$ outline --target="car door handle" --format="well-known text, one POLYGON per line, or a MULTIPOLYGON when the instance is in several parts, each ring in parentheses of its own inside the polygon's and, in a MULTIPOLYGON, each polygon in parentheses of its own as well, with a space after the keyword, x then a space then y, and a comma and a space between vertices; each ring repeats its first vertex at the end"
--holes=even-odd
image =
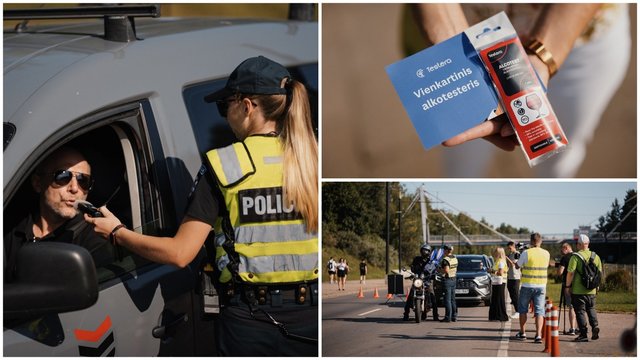
MULTIPOLYGON (((173 329, 183 323, 187 322, 189 319, 187 314, 183 314, 176 317, 173 321, 168 324, 162 325, 157 326, 152 329, 152 336, 155 338, 163 338, 167 335, 167 330, 173 329)), ((160 322, 163 321, 161 317, 160 322)))

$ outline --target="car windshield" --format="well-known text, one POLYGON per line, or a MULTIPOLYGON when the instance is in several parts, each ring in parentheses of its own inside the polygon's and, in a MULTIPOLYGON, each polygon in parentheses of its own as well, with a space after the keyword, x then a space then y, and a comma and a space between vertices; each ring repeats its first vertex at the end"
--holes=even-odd
POLYGON ((463 271, 470 272, 479 271, 484 269, 484 265, 481 257, 459 257, 458 260, 459 264, 458 265, 458 271, 463 271))

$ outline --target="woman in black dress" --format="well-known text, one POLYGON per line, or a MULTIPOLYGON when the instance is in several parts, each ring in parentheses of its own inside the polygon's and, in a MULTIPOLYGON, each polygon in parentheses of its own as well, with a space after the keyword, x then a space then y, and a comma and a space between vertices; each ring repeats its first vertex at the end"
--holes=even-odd
POLYGON ((505 250, 501 247, 497 247, 492 253, 494 264, 491 270, 492 276, 492 291, 491 302, 489 312, 489 321, 508 321, 509 317, 506 310, 505 295, 507 269, 505 250))

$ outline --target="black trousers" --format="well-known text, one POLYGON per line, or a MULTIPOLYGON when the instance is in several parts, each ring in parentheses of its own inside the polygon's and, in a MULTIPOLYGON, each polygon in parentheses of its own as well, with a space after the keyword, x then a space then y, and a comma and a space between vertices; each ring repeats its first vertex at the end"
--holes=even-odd
POLYGON ((597 314, 595 309, 596 305, 596 295, 584 295, 572 294, 571 297, 572 304, 576 315, 577 324, 581 334, 582 335, 587 336, 587 319, 588 317, 588 322, 591 326, 592 329, 598 326, 597 314))
POLYGON ((520 279, 508 279, 507 282, 507 287, 512 305, 517 313, 520 283, 520 279))
POLYGON ((508 321, 509 317, 506 310, 505 295, 505 290, 506 284, 502 284, 498 285, 492 285, 492 291, 491 302, 489 310, 489 320, 508 321))
POLYGON ((264 310, 272 316, 275 320, 284 324, 289 333, 314 339, 318 339, 318 307, 306 303, 301 305, 285 301, 282 307, 273 307, 269 305, 259 305, 252 316, 248 305, 241 301, 236 305, 232 305, 221 308, 221 312, 216 325, 216 339, 220 356, 304 356, 318 357, 318 343, 300 341, 284 335, 277 326, 271 323, 267 315, 259 310, 264 310))

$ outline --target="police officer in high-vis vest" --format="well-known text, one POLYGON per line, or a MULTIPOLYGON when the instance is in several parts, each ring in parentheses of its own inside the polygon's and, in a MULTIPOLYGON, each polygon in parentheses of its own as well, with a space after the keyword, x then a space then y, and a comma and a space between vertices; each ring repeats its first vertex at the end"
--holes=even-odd
POLYGON ((453 253, 453 245, 444 245, 444 256, 441 261, 441 266, 443 277, 444 298, 445 308, 445 316, 440 322, 453 322, 457 321, 457 307, 455 298, 456 280, 456 275, 458 264, 458 260, 453 253))
POLYGON ((312 127, 308 96, 303 84, 296 81, 282 65, 262 56, 244 60, 231 74, 224 88, 205 97, 205 102, 215 102, 221 116, 225 117, 239 142, 206 153, 205 162, 198 175, 185 217, 174 237, 161 238, 142 235, 124 228, 116 217, 103 207, 104 219, 85 218, 95 225, 96 232, 152 261, 184 267, 195 258, 213 229, 215 236, 214 244, 207 247, 211 263, 205 269, 214 270, 214 283, 220 295, 221 308, 215 335, 220 355, 243 356, 317 356, 318 250, 318 207, 317 144, 312 127))
POLYGON ((526 340, 525 326, 530 301, 533 301, 535 318, 536 332, 534 339, 535 344, 543 342, 541 336, 544 317, 544 312, 547 278, 547 270, 549 265, 550 255, 548 251, 541 248, 542 238, 538 232, 531 235, 531 247, 523 252, 517 262, 516 267, 521 270, 521 287, 518 300, 518 310, 519 314, 520 330, 515 337, 520 340, 526 340))

